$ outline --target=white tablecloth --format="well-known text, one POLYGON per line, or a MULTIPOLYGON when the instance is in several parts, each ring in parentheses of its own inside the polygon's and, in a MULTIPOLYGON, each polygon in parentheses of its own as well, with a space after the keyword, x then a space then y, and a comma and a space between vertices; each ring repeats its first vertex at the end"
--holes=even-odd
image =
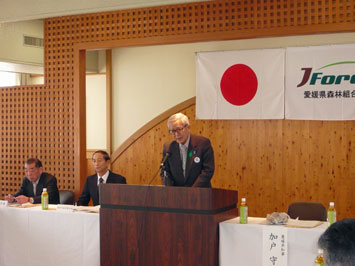
MULTIPOLYGON (((239 218, 235 218, 221 223, 219 224, 220 236, 219 253, 220 266, 262 266, 262 259, 263 227, 272 226, 276 225, 265 225, 261 224, 266 218, 249 218, 248 224, 239 224, 239 218)), ((288 266, 312 266, 317 254, 317 243, 319 236, 327 229, 327 224, 323 222, 323 224, 313 228, 293 228, 287 227, 288 243, 288 266)))
POLYGON ((100 241, 99 214, 95 213, 71 212, 61 212, 52 210, 42 211, 40 207, 26 208, 2 207, 0 210, 0 266, 81 266, 100 266, 100 241))

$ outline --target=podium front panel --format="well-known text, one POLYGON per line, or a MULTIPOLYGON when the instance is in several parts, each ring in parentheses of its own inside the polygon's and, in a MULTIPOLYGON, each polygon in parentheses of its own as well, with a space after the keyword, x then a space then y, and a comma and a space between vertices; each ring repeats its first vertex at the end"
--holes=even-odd
POLYGON ((218 223, 237 216, 237 192, 229 190, 205 188, 196 188, 124 185, 116 184, 105 184, 100 186, 100 197, 101 207, 100 212, 101 266, 118 265, 179 265, 183 266, 194 265, 218 265, 218 223))

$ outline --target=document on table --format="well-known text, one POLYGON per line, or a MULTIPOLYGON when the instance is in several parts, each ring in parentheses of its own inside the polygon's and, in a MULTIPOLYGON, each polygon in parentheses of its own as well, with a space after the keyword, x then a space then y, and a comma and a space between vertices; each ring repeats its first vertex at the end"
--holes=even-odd
POLYGON ((94 213, 99 213, 100 207, 100 205, 96 205, 98 206, 74 206, 74 210, 77 211, 85 212, 94 213))
POLYGON ((15 203, 11 203, 7 206, 11 207, 22 208, 30 208, 40 206, 40 204, 24 203, 25 204, 15 203))
POLYGON ((305 228, 312 228, 317 226, 321 224, 323 224, 323 222, 319 221, 298 220, 294 219, 289 219, 286 225, 286 227, 290 227, 305 228))

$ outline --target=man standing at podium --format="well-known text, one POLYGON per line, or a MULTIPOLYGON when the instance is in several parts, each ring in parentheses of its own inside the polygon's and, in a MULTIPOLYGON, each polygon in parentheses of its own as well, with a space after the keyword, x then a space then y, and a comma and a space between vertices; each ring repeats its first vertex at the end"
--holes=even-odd
POLYGON ((77 205, 88 206, 91 197, 94 206, 98 205, 100 204, 99 199, 99 191, 98 187, 100 183, 117 183, 126 184, 126 178, 118 174, 111 172, 108 168, 110 162, 110 158, 107 152, 100 150, 93 152, 92 160, 94 168, 95 168, 96 174, 87 177, 82 193, 79 198, 77 205))
POLYGON ((168 128, 174 139, 173 141, 164 144, 163 149, 163 165, 161 175, 163 185, 175 186, 198 187, 211 187, 211 183, 210 181, 214 172, 214 153, 209 139, 201 136, 190 134, 190 124, 187 116, 181 113, 177 113, 168 119, 168 128))

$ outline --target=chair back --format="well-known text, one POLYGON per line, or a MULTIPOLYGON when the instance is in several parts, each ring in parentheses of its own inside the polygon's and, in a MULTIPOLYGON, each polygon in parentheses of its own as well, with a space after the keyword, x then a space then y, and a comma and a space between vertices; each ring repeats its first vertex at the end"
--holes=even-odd
POLYGON ((69 190, 59 190, 60 204, 74 205, 74 201, 75 197, 74 192, 73 192, 69 190))
POLYGON ((294 202, 289 205, 287 212, 289 216, 293 219, 295 219, 298 217, 299 220, 309 220, 326 221, 327 219, 327 211, 325 207, 320 203, 318 202, 313 202, 301 201, 299 202, 294 202))

